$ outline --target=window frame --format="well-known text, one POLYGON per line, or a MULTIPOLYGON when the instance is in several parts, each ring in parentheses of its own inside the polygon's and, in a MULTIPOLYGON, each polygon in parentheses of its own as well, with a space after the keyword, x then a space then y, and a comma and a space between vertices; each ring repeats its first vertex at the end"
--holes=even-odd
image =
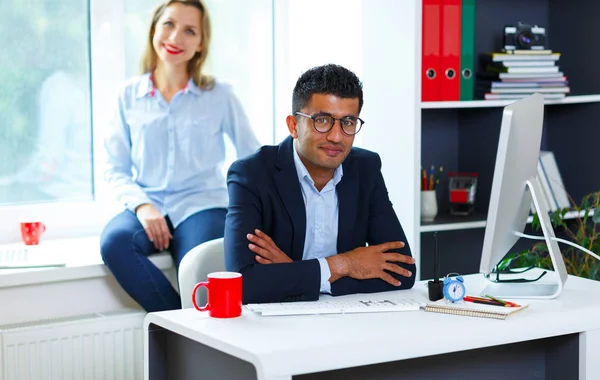
MULTIPOLYGON (((104 131, 116 111, 118 91, 127 79, 125 41, 126 4, 121 0, 83 0, 88 3, 90 80, 92 149, 93 167, 93 200, 86 202, 76 202, 62 201, 14 205, 0 205, 0 215, 4 221, 0 225, 0 244, 21 242, 19 222, 26 219, 43 221, 47 227, 43 239, 75 238, 87 236, 99 236, 106 223, 124 207, 114 200, 103 179, 105 155, 103 145, 104 131)), ((273 123, 275 104, 273 90, 272 98, 271 133, 274 139, 276 125, 282 123, 273 123)), ((274 12, 276 0, 271 0, 271 11, 274 12)), ((275 54, 273 43, 271 45, 271 54, 275 54)), ((257 137, 262 133, 256 130, 257 137)), ((274 87, 272 82, 267 86, 274 87)))
POLYGON ((19 222, 25 220, 39 220, 45 223, 47 228, 44 239, 90 236, 98 236, 118 205, 110 199, 103 180, 102 128, 97 127, 108 123, 115 107, 117 90, 125 79, 125 63, 123 38, 124 4, 118 0, 86 0, 88 4, 89 42, 89 50, 91 98, 91 121, 93 168, 93 200, 85 202, 77 202, 63 201, 0 206, 0 214, 3 220, 0 224, 0 244, 13 243, 21 240, 19 222), (114 56, 105 53, 110 51, 115 52, 114 56))

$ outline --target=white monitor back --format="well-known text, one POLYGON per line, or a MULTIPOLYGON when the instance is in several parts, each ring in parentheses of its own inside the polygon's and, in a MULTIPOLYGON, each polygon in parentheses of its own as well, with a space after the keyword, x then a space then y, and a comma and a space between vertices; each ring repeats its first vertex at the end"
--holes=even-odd
POLYGON ((542 95, 534 94, 509 105, 504 108, 491 193, 480 266, 480 273, 489 274, 510 250, 519 238, 515 233, 524 231, 531 204, 533 202, 537 210, 555 270, 559 275, 559 282, 551 287, 545 286, 545 290, 541 290, 540 284, 492 284, 494 289, 488 288, 489 292, 499 296, 518 298, 553 298, 559 294, 567 278, 567 272, 557 243, 553 240, 554 234, 548 215, 548 211, 540 200, 541 190, 537 176, 537 165, 539 157, 543 126, 544 104, 542 95), (514 292, 520 288, 522 292, 514 292))

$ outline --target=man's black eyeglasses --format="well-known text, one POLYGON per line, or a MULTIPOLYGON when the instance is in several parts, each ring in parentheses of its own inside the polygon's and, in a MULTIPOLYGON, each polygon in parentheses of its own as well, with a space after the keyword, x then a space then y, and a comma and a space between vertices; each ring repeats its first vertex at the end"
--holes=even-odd
POLYGON ((319 133, 328 133, 333 127, 336 120, 339 120, 343 132, 347 135, 352 136, 358 133, 364 123, 362 119, 352 116, 347 116, 340 118, 335 118, 328 114, 322 114, 310 115, 299 112, 296 112, 293 116, 300 115, 311 119, 314 127, 319 133))
POLYGON ((544 271, 536 278, 529 279, 523 278, 516 278, 500 279, 500 275, 503 274, 507 275, 524 273, 536 268, 534 265, 524 269, 514 270, 516 269, 506 269, 498 271, 496 266, 491 274, 484 274, 484 277, 493 282, 500 283, 519 283, 534 282, 540 280, 548 271, 544 271))

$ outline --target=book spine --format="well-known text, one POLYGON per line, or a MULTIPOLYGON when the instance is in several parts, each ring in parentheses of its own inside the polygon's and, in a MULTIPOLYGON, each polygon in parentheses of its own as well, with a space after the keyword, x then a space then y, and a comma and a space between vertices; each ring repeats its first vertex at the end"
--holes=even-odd
POLYGON ((550 187, 551 188, 559 209, 571 207, 571 203, 565 188, 554 154, 549 151, 540 151, 540 160, 543 168, 547 176, 550 187))
POLYGON ((475 0, 462 0, 462 6, 461 23, 462 27, 461 32, 461 54, 460 63, 461 67, 460 76, 460 100, 464 101, 473 100, 474 96, 474 68, 475 54, 474 50, 475 34, 475 0))
POLYGON ((442 0, 441 25, 441 30, 442 34, 441 39, 441 69, 442 73, 441 84, 441 101, 456 101, 460 100, 460 79, 461 31, 461 0, 442 0))
POLYGON ((423 0, 422 9, 423 14, 422 21, 422 71, 421 75, 422 89, 422 101, 437 101, 441 100, 441 82, 443 74, 441 71, 441 14, 442 0, 423 0))
POLYGON ((538 159, 537 172, 538 177, 541 184, 544 192, 544 196, 546 200, 546 204, 548 207, 548 211, 553 212, 558 210, 558 205, 556 201, 550 188, 550 184, 549 183, 544 169, 542 165, 541 159, 538 159))

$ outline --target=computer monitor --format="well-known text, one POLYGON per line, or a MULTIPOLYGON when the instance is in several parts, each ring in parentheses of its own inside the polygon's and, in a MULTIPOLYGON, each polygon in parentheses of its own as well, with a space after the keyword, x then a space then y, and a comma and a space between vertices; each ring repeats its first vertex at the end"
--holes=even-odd
POLYGON ((543 282, 517 283, 490 282, 482 292, 493 296, 509 298, 555 298, 560 294, 568 277, 564 261, 557 243, 545 204, 541 202, 542 188, 537 176, 537 170, 543 126, 544 104, 543 97, 539 94, 535 94, 514 102, 504 108, 494 173, 480 265, 480 273, 489 275, 496 265, 503 259, 519 238, 516 234, 524 231, 532 202, 535 206, 553 265, 558 277, 554 283, 543 282))

